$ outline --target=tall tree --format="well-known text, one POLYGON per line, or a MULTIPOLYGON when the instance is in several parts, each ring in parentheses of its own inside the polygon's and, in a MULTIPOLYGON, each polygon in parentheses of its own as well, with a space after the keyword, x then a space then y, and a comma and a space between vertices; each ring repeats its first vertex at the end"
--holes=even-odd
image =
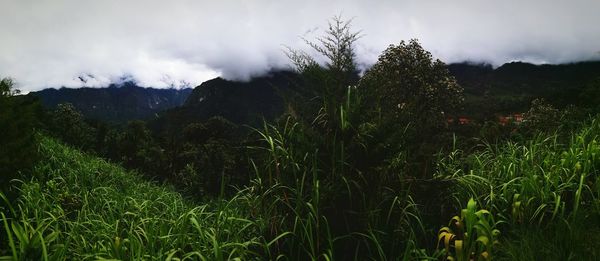
POLYGON ((355 57, 354 44, 360 37, 360 32, 351 31, 351 20, 344 21, 340 16, 335 16, 329 23, 324 35, 313 41, 303 39, 319 56, 315 57, 304 51, 288 48, 287 54, 297 70, 302 76, 302 85, 299 91, 302 95, 293 108, 294 113, 300 114, 301 118, 311 121, 315 118, 316 114, 320 114, 318 123, 330 131, 338 122, 339 105, 344 102, 349 87, 355 85, 359 78, 355 57))
MULTIPOLYGON (((463 88, 459 86, 442 61, 432 58, 431 53, 425 50, 416 39, 408 42, 401 41, 399 45, 391 45, 380 55, 378 60, 365 74, 359 84, 358 91, 363 99, 363 104, 365 121, 371 121, 376 125, 382 140, 391 147, 400 144, 404 148, 387 148, 384 150, 390 152, 408 150, 413 157, 419 157, 418 162, 427 162, 440 148, 439 138, 444 132, 447 117, 460 108, 463 100, 463 88)), ((427 170, 427 164, 420 169, 426 174, 427 170)))
POLYGON ((372 68, 367 71, 360 84, 360 91, 372 102, 370 106, 376 114, 381 119, 406 123, 411 122, 422 131, 426 131, 431 128, 438 128, 444 125, 447 114, 452 112, 459 107, 463 99, 462 95, 463 89, 459 86, 442 61, 433 59, 431 54, 420 45, 417 40, 412 40, 407 43, 403 41, 398 45, 392 45, 386 49, 372 68))

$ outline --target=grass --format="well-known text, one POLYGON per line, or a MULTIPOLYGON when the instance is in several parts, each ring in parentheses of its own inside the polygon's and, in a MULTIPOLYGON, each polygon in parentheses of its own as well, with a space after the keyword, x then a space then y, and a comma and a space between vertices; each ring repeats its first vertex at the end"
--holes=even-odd
POLYGON ((246 199, 239 197, 226 201, 217 201, 199 206, 185 199, 169 187, 146 181, 136 174, 100 159, 80 153, 49 138, 42 137, 40 147, 43 158, 35 168, 36 175, 28 180, 16 181, 20 191, 20 197, 10 204, 10 208, 2 210, 2 230, 9 242, 2 242, 3 259, 14 260, 85 260, 108 259, 131 260, 210 260, 251 259, 258 256, 264 243, 261 234, 260 223, 254 221, 241 205, 246 199))
POLYGON ((585 127, 571 135, 570 139, 562 139, 557 135, 541 135, 521 143, 509 142, 502 144, 488 145, 481 151, 468 155, 457 156, 460 152, 453 153, 446 160, 441 162, 439 177, 452 180, 457 183, 453 191, 457 202, 464 202, 471 197, 475 198, 480 205, 494 213, 503 224, 501 230, 507 231, 501 252, 511 259, 528 256, 538 260, 597 260, 600 256, 597 246, 600 239, 598 227, 600 227, 600 120, 591 120, 585 127))
MULTIPOLYGON (((342 153, 329 161, 321 159, 318 151, 311 147, 296 125, 287 122, 282 129, 270 126, 258 132, 264 145, 250 148, 264 152, 264 158, 256 158, 256 176, 249 187, 242 189, 231 198, 199 203, 184 198, 168 185, 153 183, 116 165, 67 147, 50 138, 42 137, 39 149, 43 158, 34 168, 33 175, 13 182, 20 196, 11 202, 2 194, 6 207, 0 208, 0 260, 262 260, 305 260, 366 259, 440 260, 445 257, 457 260, 567 260, 600 260, 600 120, 593 120, 568 138, 541 134, 527 141, 490 144, 469 155, 456 150, 439 161, 436 179, 452 183, 450 200, 439 199, 439 206, 451 205, 461 214, 446 217, 449 225, 424 223, 419 214, 423 206, 416 204, 410 191, 397 191, 384 186, 385 196, 367 200, 374 192, 361 189, 361 182, 347 178, 349 167, 342 153), (351 221, 335 219, 358 217, 362 226, 348 227, 351 221), (361 211, 345 216, 334 213, 345 208, 361 211), (331 165, 335 166, 336 177, 324 168, 331 165), (356 204, 338 207, 335 202, 356 204), (437 240, 439 248, 427 247, 437 240), (439 235, 429 235, 430 231, 439 231, 439 235)), ((337 152, 345 153, 342 145, 337 152)))

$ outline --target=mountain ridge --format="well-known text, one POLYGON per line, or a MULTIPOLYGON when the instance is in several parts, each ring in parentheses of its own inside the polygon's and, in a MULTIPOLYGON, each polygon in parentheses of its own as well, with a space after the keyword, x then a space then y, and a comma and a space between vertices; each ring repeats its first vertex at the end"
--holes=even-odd
MULTIPOLYGON (((112 84, 105 88, 49 89, 31 93, 29 95, 38 96, 46 107, 53 108, 59 103, 70 102, 88 118, 120 123, 135 119, 163 121, 166 116, 182 124, 207 120, 211 117, 220 116, 235 123, 257 125, 264 119, 273 120, 285 111, 285 91, 298 92, 294 87, 299 79, 298 75, 290 70, 273 71, 246 81, 229 80, 219 77, 204 82, 192 89, 160 89, 139 87, 134 82, 126 82, 119 84, 112 84)), ((466 102, 465 111, 492 111, 498 112, 519 111, 525 110, 533 98, 542 97, 558 105, 565 105, 579 102, 578 94, 593 80, 600 78, 600 61, 591 61, 563 64, 536 64, 521 62, 509 62, 495 68, 491 64, 467 62, 447 64, 447 68, 465 90, 466 102), (491 107, 482 110, 481 106, 491 107), (512 97, 507 102, 506 97, 512 97)))
POLYGON ((126 83, 121 86, 112 84, 105 88, 92 88, 88 87, 80 88, 62 88, 56 89, 50 88, 35 92, 31 92, 27 95, 37 97, 46 108, 52 109, 61 103, 69 103, 73 104, 75 108, 82 112, 84 116, 91 119, 100 120, 113 123, 122 123, 132 120, 143 120, 151 117, 161 111, 182 105, 192 91, 192 88, 180 89, 162 89, 143 87, 138 86, 133 83, 126 83))

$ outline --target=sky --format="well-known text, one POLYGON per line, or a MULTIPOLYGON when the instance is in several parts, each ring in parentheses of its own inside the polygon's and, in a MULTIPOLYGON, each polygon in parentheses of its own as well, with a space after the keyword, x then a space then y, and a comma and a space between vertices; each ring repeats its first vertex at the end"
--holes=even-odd
POLYGON ((17 86, 23 93, 50 87, 101 87, 126 79, 135 81, 141 86, 158 88, 194 86, 218 76, 235 80, 246 80, 275 69, 289 68, 290 63, 284 52, 284 46, 302 50, 309 50, 301 38, 312 39, 322 35, 329 19, 337 14, 352 21, 353 29, 362 33, 362 37, 355 46, 358 62, 364 69, 373 64, 384 49, 391 44, 415 38, 436 57, 447 63, 467 61, 489 63, 495 66, 512 61, 522 61, 536 63, 564 63, 588 60, 600 60, 600 0, 452 0, 339 1, 333 0, 213 0, 0 0, 0 77, 11 77, 17 82, 17 86))

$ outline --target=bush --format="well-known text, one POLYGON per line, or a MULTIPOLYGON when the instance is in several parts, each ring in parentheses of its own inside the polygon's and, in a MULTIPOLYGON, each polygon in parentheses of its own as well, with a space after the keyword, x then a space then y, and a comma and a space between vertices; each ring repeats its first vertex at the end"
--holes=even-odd
POLYGON ((52 135, 58 138, 68 144, 82 150, 89 151, 96 147, 96 130, 85 121, 83 115, 70 103, 58 104, 55 110, 51 111, 49 115, 49 129, 52 135))

